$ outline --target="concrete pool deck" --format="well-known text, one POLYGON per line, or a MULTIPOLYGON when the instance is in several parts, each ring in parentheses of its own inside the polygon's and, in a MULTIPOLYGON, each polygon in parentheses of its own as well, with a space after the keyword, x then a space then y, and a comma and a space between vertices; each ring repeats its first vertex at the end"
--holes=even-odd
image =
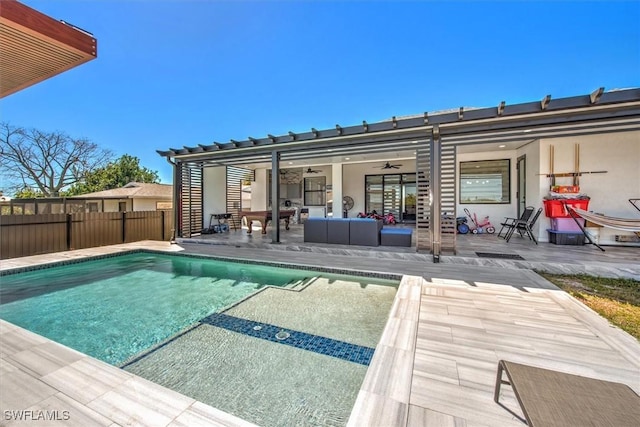
MULTIPOLYGON (((350 426, 523 426, 518 417, 492 401, 498 359, 504 359, 596 378, 624 383, 640 394, 640 343, 530 270, 471 265, 439 264, 400 259, 383 265, 376 258, 299 252, 283 255, 282 251, 217 245, 175 245, 148 241, 1 261, 0 270, 119 252, 138 248, 208 254, 218 256, 407 274, 396 295, 388 321, 362 385, 349 421, 350 426)), ((20 413, 34 415, 43 410, 56 411, 62 419, 53 425, 248 426, 252 424, 58 344, 6 322, 0 320, 0 414, 3 425, 43 425, 42 421, 20 422, 9 411, 32 411, 20 413)), ((501 402, 518 415, 519 408, 509 387, 503 387, 501 402)))

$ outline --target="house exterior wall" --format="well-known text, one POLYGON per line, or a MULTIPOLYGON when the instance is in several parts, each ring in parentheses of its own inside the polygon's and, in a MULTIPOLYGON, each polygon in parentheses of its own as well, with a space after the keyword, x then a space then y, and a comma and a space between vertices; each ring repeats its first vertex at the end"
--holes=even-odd
POLYGON ((104 200, 104 212, 118 212, 119 210, 119 203, 122 202, 126 202, 127 209, 126 210, 130 212, 133 208, 131 199, 107 199, 109 200, 104 200))
MULTIPOLYGON (((526 206, 533 206, 536 211, 544 205, 540 196, 541 192, 541 185, 540 174, 546 171, 547 166, 540 165, 540 140, 535 140, 517 149, 516 159, 524 155, 526 159, 525 164, 526 171, 525 198, 526 206)), ((539 240, 548 241, 548 234, 545 227, 544 220, 544 213, 541 214, 533 230, 534 236, 539 240)), ((514 186, 517 185, 517 173, 514 163, 513 167, 514 179, 514 186)), ((511 218, 517 216, 517 199, 515 209, 511 218)), ((515 190, 513 195, 516 195, 515 190)))
POLYGON ((226 167, 210 167, 203 169, 203 226, 208 228, 211 213, 212 214, 226 213, 226 167))
POLYGON ((343 176, 342 191, 343 196, 349 196, 353 198, 354 202, 354 206, 348 213, 348 217, 356 217, 359 212, 364 212, 365 208, 365 175, 408 173, 415 173, 416 164, 415 159, 404 159, 406 160, 391 161, 389 163, 403 165, 398 168, 400 169, 381 170, 380 167, 384 162, 344 164, 342 169, 344 174, 343 176))
MULTIPOLYGON (((516 163, 518 155, 517 150, 502 150, 498 151, 494 151, 467 153, 458 153, 456 157, 456 184, 455 186, 457 206, 456 216, 465 216, 464 208, 468 209, 472 215, 475 213, 479 221, 483 221, 486 216, 489 216, 489 220, 494 227, 498 230, 505 217, 515 217, 517 214, 517 180, 516 163), (505 159, 510 159, 510 203, 506 204, 460 204, 460 185, 459 187, 460 178, 459 174, 461 162, 488 160, 502 160, 505 159)), ((469 219, 470 228, 474 226, 469 219)))
MULTIPOLYGON (((119 212, 119 202, 126 202, 127 211, 155 211, 157 202, 171 202, 171 199, 138 198, 136 199, 104 199, 104 212, 119 212)), ((97 200, 99 207, 102 202, 101 200, 97 200)))
POLYGON ((255 169, 255 181, 251 183, 251 206, 252 210, 256 211, 266 210, 268 205, 268 180, 267 169, 255 169))
MULTIPOLYGON (((640 198, 640 131, 634 131, 540 140, 540 173, 548 174, 550 150, 549 146, 554 145, 554 173, 574 172, 574 149, 576 142, 580 149, 579 170, 584 172, 593 171, 606 171, 606 173, 581 175, 579 183, 581 191, 590 197, 589 210, 609 216, 625 218, 639 218, 640 214, 629 202, 629 198, 640 198)), ((614 235, 632 235, 632 233, 602 227, 599 231, 599 244, 616 244, 614 235)), ((548 194, 550 179, 543 175, 538 177, 540 189, 539 200, 548 194)), ((539 231, 541 241, 548 241, 546 230, 550 225, 549 217, 541 216, 539 231)), ((572 178, 556 178, 556 185, 572 185, 572 178)))
MULTIPOLYGON (((308 209, 309 217, 323 217, 327 215, 326 208, 326 202, 324 206, 310 206, 304 205, 304 178, 309 178, 320 177, 325 176, 325 184, 333 186, 332 165, 323 165, 325 166, 312 167, 313 170, 316 170, 320 172, 308 174, 303 172, 302 179, 303 179, 302 184, 301 203, 302 207, 308 209)), ((341 165, 337 165, 338 168, 341 165)))
POLYGON ((156 199, 148 199, 133 199, 133 209, 136 211, 153 211, 157 210, 156 207, 157 202, 162 201, 166 202, 170 202, 170 200, 156 199))

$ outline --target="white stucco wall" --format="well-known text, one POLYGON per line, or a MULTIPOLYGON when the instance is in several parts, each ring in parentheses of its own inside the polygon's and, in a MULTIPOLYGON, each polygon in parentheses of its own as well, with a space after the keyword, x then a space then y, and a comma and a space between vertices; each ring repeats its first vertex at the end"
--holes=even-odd
POLYGON ((211 167, 203 169, 203 226, 208 228, 211 214, 226 213, 226 167, 211 167))
MULTIPOLYGON (((540 173, 548 173, 550 145, 554 145, 554 173, 574 172, 574 147, 577 142, 580 146, 579 170, 583 172, 594 171, 606 171, 606 173, 581 175, 579 183, 581 191, 590 197, 589 210, 609 216, 625 218, 640 218, 640 213, 628 202, 629 198, 640 198, 640 131, 636 131, 540 140, 540 173)), ((605 244, 616 244, 614 235, 631 235, 632 233, 601 227, 599 242, 605 244)), ((544 176, 539 176, 540 187, 539 200, 548 194, 550 179, 544 176)), ((550 224, 550 220, 543 215, 539 229, 541 241, 548 241, 546 230, 550 224)), ((572 185, 572 178, 556 178, 556 185, 572 185)))
POLYGON ((119 208, 119 200, 105 200, 104 203, 104 212, 117 212, 119 211, 118 206, 119 208))
POLYGON ((255 169, 255 181, 251 183, 251 210, 257 211, 266 210, 268 205, 268 178, 267 169, 255 169))
MULTIPOLYGON (((500 227, 500 223, 507 217, 515 217, 517 213, 517 201, 516 197, 517 187, 517 182, 516 163, 518 155, 516 150, 502 150, 474 153, 458 153, 456 157, 457 164, 456 173, 456 193, 457 207, 456 216, 465 216, 465 207, 472 215, 475 213, 479 222, 484 222, 485 217, 488 216, 491 223, 496 229, 496 234, 500 227), (460 204, 459 201, 459 177, 460 163, 470 161, 493 160, 502 160, 505 159, 510 159, 510 203, 506 204, 460 204)), ((473 224, 467 216, 469 226, 473 229, 473 224)))
POLYGON ((144 199, 138 198, 140 199, 133 199, 133 211, 156 211, 156 202, 161 201, 171 202, 171 200, 148 199, 144 199))
POLYGON ((406 173, 415 173, 416 162, 413 158, 405 160, 391 161, 392 164, 396 164, 403 165, 396 169, 387 169, 389 170, 379 169, 385 162, 343 164, 343 173, 344 171, 342 190, 343 188, 343 196, 349 196, 353 198, 354 202, 354 207, 348 213, 348 217, 356 217, 359 212, 364 212, 365 208, 365 175, 391 174, 406 173))
POLYGON ((342 204, 343 196, 342 184, 343 178, 342 163, 337 163, 332 165, 331 179, 332 191, 332 196, 334 201, 333 205, 333 209, 332 216, 340 218, 343 216, 343 202, 342 204))

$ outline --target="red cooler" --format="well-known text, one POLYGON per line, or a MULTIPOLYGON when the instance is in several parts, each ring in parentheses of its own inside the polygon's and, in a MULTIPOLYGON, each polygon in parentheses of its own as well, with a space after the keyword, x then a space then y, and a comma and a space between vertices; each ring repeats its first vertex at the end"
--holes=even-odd
POLYGON ((564 204, 566 204, 582 210, 588 210, 589 198, 585 199, 563 199, 543 200, 544 207, 545 211, 545 215, 550 218, 571 218, 567 210, 565 209, 564 204))

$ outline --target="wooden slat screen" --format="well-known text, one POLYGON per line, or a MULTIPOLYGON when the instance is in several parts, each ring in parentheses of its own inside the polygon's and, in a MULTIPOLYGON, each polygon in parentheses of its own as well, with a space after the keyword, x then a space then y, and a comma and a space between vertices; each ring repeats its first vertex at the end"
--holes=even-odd
POLYGON ((441 250, 456 253, 456 223, 455 219, 456 213, 456 150, 456 146, 442 144, 441 181, 441 210, 442 214, 441 227, 441 250))
POLYGON ((430 206, 429 202, 430 188, 430 153, 428 141, 419 143, 416 154, 416 177, 417 195, 416 218, 416 250, 432 250, 432 243, 430 229, 430 206))
POLYGON ((185 163, 179 163, 180 199, 179 205, 180 213, 180 237, 186 237, 200 235, 203 228, 203 176, 201 167, 185 163))
POLYGON ((255 173, 253 170, 236 167, 227 167, 226 172, 226 213, 231 213, 236 221, 240 220, 238 214, 244 208, 242 205, 242 182, 246 180, 251 181, 255 181, 255 173))

